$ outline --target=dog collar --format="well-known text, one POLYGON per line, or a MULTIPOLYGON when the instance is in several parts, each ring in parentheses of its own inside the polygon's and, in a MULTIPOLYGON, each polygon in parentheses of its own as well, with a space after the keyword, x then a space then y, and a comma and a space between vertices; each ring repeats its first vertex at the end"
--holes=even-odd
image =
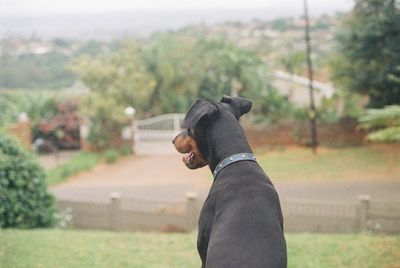
POLYGON ((256 157, 253 154, 249 153, 239 153, 230 156, 221 161, 216 167, 213 172, 213 175, 214 179, 215 179, 221 170, 227 166, 233 163, 241 161, 256 161, 256 157))

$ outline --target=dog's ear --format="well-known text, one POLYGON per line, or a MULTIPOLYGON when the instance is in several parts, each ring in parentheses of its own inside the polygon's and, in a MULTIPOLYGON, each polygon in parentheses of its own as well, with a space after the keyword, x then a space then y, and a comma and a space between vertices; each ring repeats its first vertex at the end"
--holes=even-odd
POLYGON ((234 109, 234 113, 237 119, 239 119, 243 114, 248 113, 251 109, 252 107, 252 103, 249 99, 238 97, 223 96, 221 100, 219 101, 222 103, 230 104, 233 108, 234 109))
POLYGON ((192 128, 199 124, 200 121, 205 121, 203 120, 212 121, 216 117, 218 109, 216 105, 215 104, 210 102, 203 99, 198 99, 191 105, 181 125, 182 128, 192 128))

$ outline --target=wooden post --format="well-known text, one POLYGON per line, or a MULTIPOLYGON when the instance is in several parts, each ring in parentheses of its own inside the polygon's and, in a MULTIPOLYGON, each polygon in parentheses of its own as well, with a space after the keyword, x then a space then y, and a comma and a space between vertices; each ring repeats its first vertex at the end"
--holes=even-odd
POLYGON ((359 227, 360 231, 368 231, 369 212, 370 208, 370 201, 371 199, 369 195, 359 195, 358 198, 360 206, 359 207, 359 215, 358 213, 359 221, 359 227))
POLYGON ((109 221, 110 225, 110 229, 116 231, 118 230, 118 225, 119 217, 118 217, 121 206, 121 197, 120 193, 116 192, 112 192, 114 193, 111 193, 110 198, 111 203, 110 204, 110 216, 109 221))
POLYGON ((192 231, 197 225, 198 216, 197 205, 197 194, 194 192, 188 192, 185 194, 186 200, 186 209, 185 213, 186 221, 186 230, 188 231, 192 231))

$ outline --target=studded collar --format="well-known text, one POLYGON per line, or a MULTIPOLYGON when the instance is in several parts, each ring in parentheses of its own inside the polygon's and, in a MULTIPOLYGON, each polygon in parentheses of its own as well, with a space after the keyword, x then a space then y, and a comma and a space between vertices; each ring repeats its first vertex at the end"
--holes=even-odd
POLYGON ((241 161, 256 161, 256 157, 253 154, 249 153, 239 153, 230 156, 221 161, 216 167, 213 172, 213 175, 214 179, 215 179, 221 170, 227 166, 233 163, 241 161))

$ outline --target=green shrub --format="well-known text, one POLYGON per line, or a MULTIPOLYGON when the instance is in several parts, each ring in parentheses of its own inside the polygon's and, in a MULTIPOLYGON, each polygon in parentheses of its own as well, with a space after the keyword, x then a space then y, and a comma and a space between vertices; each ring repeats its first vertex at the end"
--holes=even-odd
POLYGON ((261 94, 257 99, 258 100, 254 99, 254 104, 255 104, 253 109, 254 119, 256 123, 260 123, 275 124, 285 120, 291 118, 294 108, 292 104, 283 96, 279 94, 277 90, 271 87, 265 94, 261 94))
POLYGON ((0 227, 5 228, 11 227, 26 228, 47 227, 53 225, 55 220, 55 209, 53 196, 48 193, 45 177, 45 173, 34 157, 29 153, 22 150, 15 141, 7 137, 3 134, 0 134, 0 227))
POLYGON ((106 151, 105 150, 104 155, 105 161, 108 163, 112 163, 116 161, 119 158, 120 154, 117 150, 113 149, 110 149, 106 151))
POLYGON ((132 154, 132 150, 131 146, 123 146, 123 147, 119 149, 119 151, 122 156, 126 156, 132 154))

